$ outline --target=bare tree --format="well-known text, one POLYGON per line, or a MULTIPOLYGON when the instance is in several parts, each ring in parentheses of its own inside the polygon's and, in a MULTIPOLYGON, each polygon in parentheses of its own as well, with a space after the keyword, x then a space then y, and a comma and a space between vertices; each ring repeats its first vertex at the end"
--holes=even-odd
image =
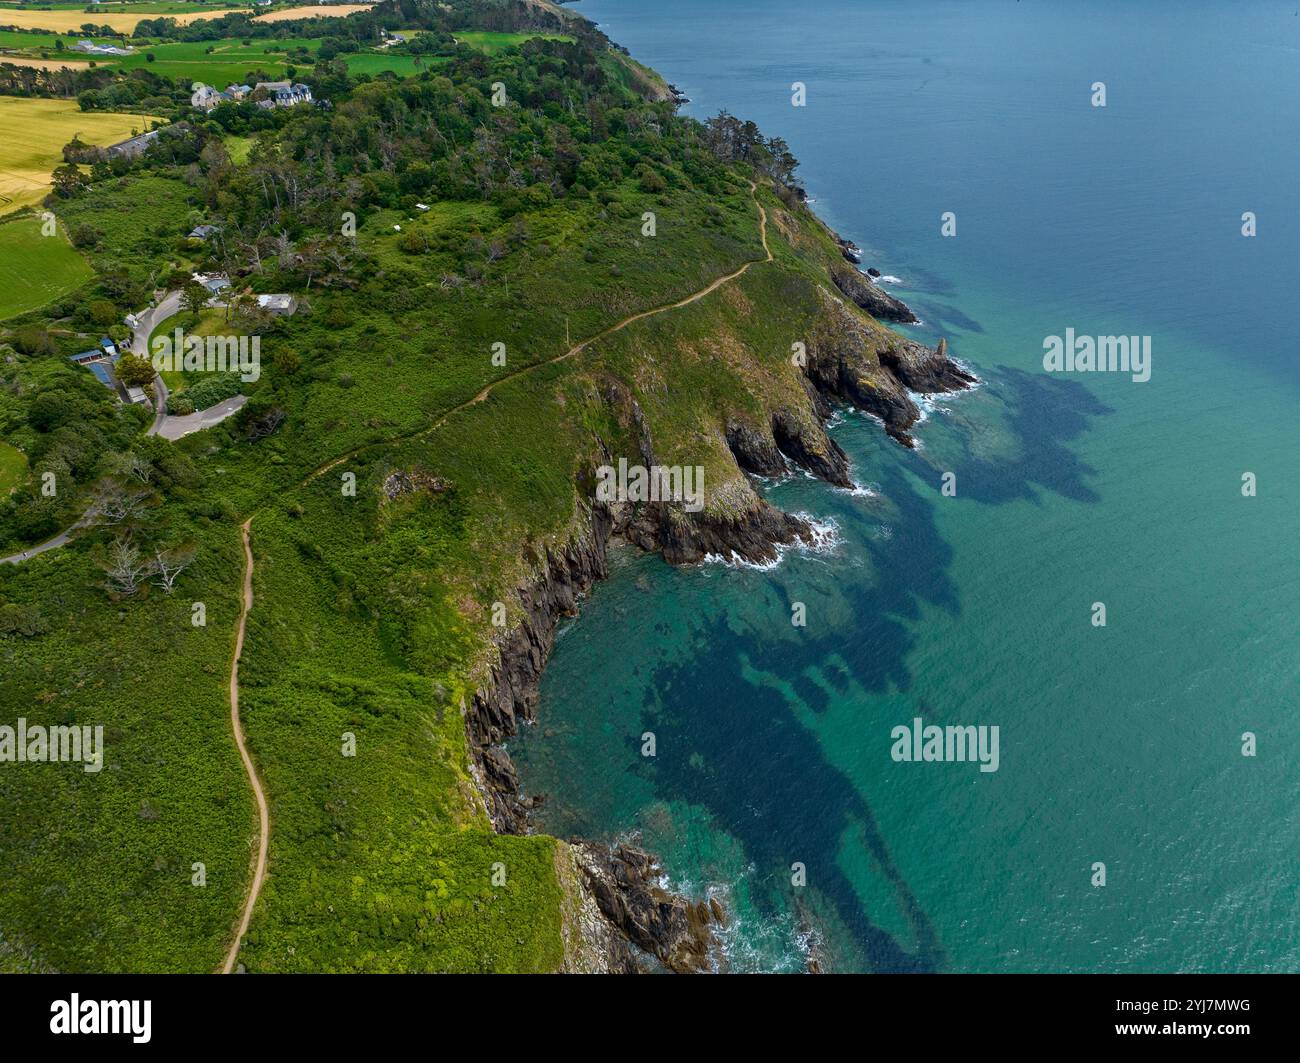
POLYGON ((156 471, 151 461, 138 453, 128 452, 117 455, 114 464, 117 470, 124 476, 132 478, 143 484, 150 484, 156 471))
POLYGON ((131 542, 129 536, 121 536, 114 542, 100 566, 105 571, 107 579, 106 587, 112 592, 124 595, 134 594, 153 570, 153 561, 142 556, 139 551, 131 542))
POLYGON ((197 553, 197 547, 191 544, 185 544, 169 549, 157 548, 149 565, 148 575, 156 577, 155 583, 169 594, 173 591, 178 577, 193 561, 197 553))
POLYGON ((106 478, 97 485, 92 501, 91 509, 95 516, 96 522, 102 525, 114 525, 135 520, 143 514, 153 492, 146 486, 121 483, 111 478, 106 478))

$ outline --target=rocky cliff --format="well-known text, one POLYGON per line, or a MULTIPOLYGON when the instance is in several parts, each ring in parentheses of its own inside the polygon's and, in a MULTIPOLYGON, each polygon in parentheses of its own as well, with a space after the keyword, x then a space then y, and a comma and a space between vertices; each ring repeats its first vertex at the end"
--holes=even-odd
MULTIPOLYGON (((467 725, 491 818, 499 831, 526 832, 533 799, 522 798, 515 768, 501 743, 516 733, 520 720, 535 720, 540 677, 552 650, 559 619, 576 614, 582 597, 607 573, 608 544, 618 538, 680 565, 697 562, 707 555, 732 556, 751 561, 771 561, 780 545, 810 538, 808 524, 771 506, 741 472, 774 478, 795 465, 836 486, 851 487, 847 457, 824 429, 836 403, 848 403, 880 418, 889 434, 903 445, 914 445, 908 430, 920 416, 909 391, 942 392, 968 387, 975 379, 949 359, 943 340, 934 350, 882 327, 853 310, 828 290, 819 289, 821 305, 809 342, 799 393, 787 396, 761 423, 732 416, 724 423, 725 442, 735 462, 736 480, 722 478, 728 498, 694 514, 671 502, 611 503, 583 500, 583 530, 562 547, 547 550, 530 582, 516 591, 522 618, 498 640, 496 663, 467 710, 467 725)), ((663 889, 653 857, 629 845, 612 849, 577 841, 566 849, 568 888, 578 908, 570 920, 572 969, 696 971, 716 966, 716 928, 723 914, 716 907, 678 897, 663 889)), ((647 467, 655 463, 655 444, 636 398, 622 381, 607 378, 600 390, 603 403, 614 412, 647 467)), ((606 440, 596 440, 593 464, 612 459, 612 450, 606 440)))

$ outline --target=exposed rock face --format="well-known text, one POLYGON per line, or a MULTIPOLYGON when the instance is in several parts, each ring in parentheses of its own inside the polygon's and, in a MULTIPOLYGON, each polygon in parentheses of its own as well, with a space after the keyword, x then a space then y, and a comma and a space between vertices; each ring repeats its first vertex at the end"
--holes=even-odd
POLYGON ((388 475, 383 482, 382 489, 386 499, 390 500, 421 490, 436 494, 446 490, 451 486, 448 480, 417 470, 396 470, 388 475))
POLYGON ((834 396, 882 419, 889 435, 907 447, 915 446, 908 430, 920 418, 920 410, 907 392, 932 393, 960 390, 974 384, 974 378, 948 359, 945 340, 935 349, 883 329, 874 329, 841 303, 827 295, 825 309, 809 340, 806 373, 816 388, 825 394, 834 396))
POLYGON ((831 270, 833 281, 839 289, 857 305, 878 319, 912 324, 918 320, 910 309, 902 302, 881 289, 856 269, 844 263, 836 263, 831 270))
POLYGON ((628 844, 611 849, 580 841, 572 845, 585 882, 601 913, 635 949, 621 948, 615 942, 609 960, 610 968, 623 971, 653 971, 656 965, 646 961, 650 956, 670 972, 699 973, 713 970, 718 946, 713 928, 720 922, 718 909, 705 901, 692 902, 664 890, 659 883, 663 873, 651 855, 628 844))
POLYGON ((803 382, 809 399, 808 410, 782 409, 772 416, 770 432, 737 422, 728 423, 726 434, 728 445, 740 468, 749 473, 767 477, 779 477, 788 471, 787 459, 818 477, 838 486, 851 487, 847 455, 828 435, 823 424, 832 412, 822 395, 805 378, 803 382))
POLYGON ((825 300, 825 310, 808 342, 806 373, 819 391, 836 397, 880 418, 893 438, 910 447, 914 443, 906 430, 919 419, 920 411, 898 379, 870 355, 877 342, 877 337, 861 319, 841 303, 827 296, 825 300))
POLYGON ((553 646, 559 618, 576 613, 578 601, 596 581, 607 575, 606 548, 613 525, 608 509, 597 505, 591 511, 589 536, 583 541, 571 543, 558 553, 548 550, 540 577, 518 593, 524 616, 506 635, 500 645, 498 663, 493 667, 488 685, 476 693, 467 711, 467 726, 488 791, 484 796, 496 829, 509 833, 523 833, 527 808, 519 799, 518 779, 510 757, 499 744, 517 732, 518 720, 535 720, 539 678, 553 646))
POLYGON ((777 559, 777 546, 810 539, 811 530, 805 521, 776 509, 756 495, 749 510, 733 516, 717 517, 705 513, 687 516, 675 507, 651 503, 639 510, 620 531, 626 539, 644 550, 661 553, 670 564, 689 564, 699 562, 709 555, 727 558, 734 557, 752 563, 766 563, 777 559))
POLYGON ((785 459, 773 438, 758 429, 738 421, 730 421, 726 427, 726 437, 729 448, 741 469, 752 474, 768 477, 779 477, 787 471, 785 459))
MULTIPOLYGON (((523 833, 533 801, 522 799, 515 767, 500 744, 516 732, 519 720, 535 720, 539 680, 553 646, 559 618, 576 613, 580 599, 607 573, 607 546, 617 535, 676 564, 694 563, 709 554, 762 562, 774 559, 778 545, 812 538, 807 522, 771 507, 744 479, 725 483, 723 504, 693 514, 670 502, 591 503, 585 534, 560 549, 547 549, 533 581, 516 592, 524 615, 500 640, 498 661, 466 710, 467 726, 490 817, 500 832, 523 833)), ((950 391, 968 386, 974 379, 949 360, 944 341, 934 351, 867 321, 825 291, 823 312, 809 337, 803 383, 807 406, 787 405, 772 415, 769 426, 728 421, 725 438, 739 469, 768 477, 787 471, 787 459, 835 485, 851 486, 846 455, 824 430, 833 399, 846 401, 882 418, 890 435, 905 445, 914 445, 907 431, 920 415, 908 392, 950 391)), ((584 842, 573 842, 570 878, 582 879, 581 896, 569 918, 572 970, 645 971, 649 956, 671 971, 708 971, 714 962, 715 928, 724 917, 718 907, 673 896, 658 884, 660 873, 651 856, 628 845, 610 849, 584 842)), ((621 381, 608 380, 601 390, 647 467, 654 465, 653 441, 639 405, 621 381)), ((401 479, 392 485, 401 494, 411 486, 401 479)), ((844 267, 863 283, 878 292, 855 270, 844 267)))
MULTIPOLYGON (((821 421, 810 421, 791 411, 781 410, 774 415, 772 425, 774 440, 779 450, 797 464, 821 479, 841 487, 853 487, 848 470, 848 458, 842 448, 829 437, 821 421)), ((813 403, 813 409, 818 410, 817 404, 813 403)))
POLYGON ((913 341, 907 341, 879 352, 880 361, 912 391, 927 394, 957 391, 968 387, 976 382, 976 378, 955 364, 947 355, 946 340, 941 338, 936 348, 932 349, 913 341))

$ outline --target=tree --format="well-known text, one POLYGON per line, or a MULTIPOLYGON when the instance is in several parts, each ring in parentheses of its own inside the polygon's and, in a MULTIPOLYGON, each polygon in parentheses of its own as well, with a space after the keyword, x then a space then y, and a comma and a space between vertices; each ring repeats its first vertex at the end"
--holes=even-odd
POLYGON ((88 186, 88 181, 75 164, 65 164, 53 170, 52 181, 55 194, 61 198, 73 198, 85 191, 88 186))
POLYGON ((155 371, 151 363, 145 358, 133 355, 124 355, 118 362, 115 367, 117 375, 124 385, 128 387, 146 387, 154 381, 155 371))
POLYGON ((154 465, 148 458, 132 450, 115 456, 114 464, 122 475, 135 479, 144 484, 150 484, 156 472, 154 465))
POLYGON ((150 570, 149 575, 155 578, 156 585, 162 588, 169 594, 173 591, 178 577, 193 561, 197 553, 197 547, 192 544, 184 544, 170 549, 156 549, 149 566, 150 570))
POLYGON ((115 525, 131 522, 143 515, 152 496, 149 487, 124 484, 108 476, 96 486, 90 510, 100 525, 115 525))
POLYGON ((121 595, 132 595, 138 590, 142 583, 153 571, 154 561, 142 556, 140 552, 131 542, 129 536, 120 536, 109 549, 106 556, 97 563, 106 574, 106 590, 121 595))
POLYGON ((196 282, 191 282, 183 288, 181 296, 182 305, 189 313, 197 315, 204 309, 210 297, 208 289, 196 282))
POLYGON ((117 322, 119 315, 118 309, 110 300, 93 300, 87 307, 87 313, 92 323, 97 327, 103 329, 117 322))

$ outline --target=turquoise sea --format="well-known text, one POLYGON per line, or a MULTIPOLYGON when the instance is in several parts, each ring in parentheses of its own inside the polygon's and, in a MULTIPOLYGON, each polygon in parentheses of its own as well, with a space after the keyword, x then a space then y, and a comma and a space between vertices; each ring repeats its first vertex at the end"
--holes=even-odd
POLYGON ((932 405, 909 453, 862 415, 843 414, 833 431, 869 492, 845 493, 797 474, 767 490, 774 504, 834 525, 834 545, 821 552, 791 552, 768 571, 711 564, 683 570, 627 551, 562 634, 543 682, 538 724, 510 744, 527 792, 548 795, 537 825, 560 836, 642 836, 678 889, 723 895, 734 916, 726 941, 732 970, 801 971, 810 946, 830 969, 878 971, 1300 971, 1300 258, 1300 7, 1287 4, 955 1, 584 0, 575 7, 684 91, 699 118, 725 108, 790 141, 817 211, 863 250, 924 321, 912 333, 932 344, 943 335, 984 386, 932 405), (1043 340, 1065 332, 1151 336, 1152 376, 1044 373, 1043 340), (1000 765, 894 762, 891 730, 914 720, 999 727, 1000 765), (807 85, 807 107, 790 106, 792 82, 807 85), (791 626, 791 603, 806 603, 807 627, 791 626), (1106 83, 1107 107, 1091 106, 1094 82, 1106 83), (939 233, 945 211, 957 215, 956 237, 939 233), (1257 215, 1258 236, 1241 235, 1245 211, 1257 215), (940 493, 943 473, 956 474, 956 497, 940 493), (644 732, 654 732, 657 756, 641 756, 644 732), (1093 626, 1093 602, 1106 604, 1106 626, 1093 626), (1245 472, 1256 475, 1257 496, 1242 496, 1245 472), (1244 732, 1255 735, 1257 756, 1242 756, 1244 732))

